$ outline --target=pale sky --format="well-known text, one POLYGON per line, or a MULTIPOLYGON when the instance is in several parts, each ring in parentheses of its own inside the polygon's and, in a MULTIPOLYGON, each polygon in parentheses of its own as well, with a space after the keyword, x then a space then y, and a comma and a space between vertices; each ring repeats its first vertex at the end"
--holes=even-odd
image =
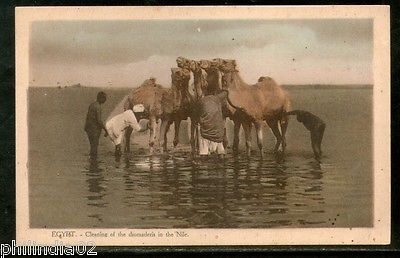
POLYGON ((197 60, 202 59, 223 58, 236 59, 242 78, 249 84, 255 83, 260 76, 270 76, 281 84, 373 84, 372 62, 373 54, 373 27, 372 20, 359 19, 345 20, 340 20, 206 20, 193 20, 145 21, 141 20, 123 21, 70 21, 34 22, 31 27, 30 56, 30 82, 32 86, 57 86, 57 81, 62 85, 80 83, 87 86, 109 86, 111 82, 114 87, 134 87, 151 76, 156 77, 158 82, 165 86, 170 87, 170 67, 176 67, 176 57, 181 56, 197 60))

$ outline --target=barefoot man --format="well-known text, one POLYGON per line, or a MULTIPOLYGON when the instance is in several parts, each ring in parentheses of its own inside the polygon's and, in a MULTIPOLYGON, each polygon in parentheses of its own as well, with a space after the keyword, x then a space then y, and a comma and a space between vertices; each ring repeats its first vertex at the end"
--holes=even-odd
POLYGON ((120 162, 121 152, 121 145, 125 132, 125 130, 129 127, 138 132, 142 132, 148 130, 148 120, 142 120, 140 124, 136 121, 141 119, 144 115, 145 108, 142 104, 138 104, 120 114, 115 116, 109 120, 106 124, 106 128, 107 132, 104 136, 109 136, 115 145, 115 158, 116 162, 120 162))
POLYGON ((312 148, 316 159, 318 160, 320 159, 322 155, 321 144, 323 137, 326 125, 325 125, 324 121, 315 115, 309 112, 301 110, 295 110, 285 113, 288 115, 296 115, 297 117, 297 121, 303 123, 304 126, 310 131, 311 137, 312 148))
POLYGON ((90 104, 86 118, 85 127, 84 129, 87 134, 89 140, 90 146, 90 157, 91 161, 97 160, 97 151, 99 143, 99 139, 102 129, 106 130, 102 118, 102 114, 101 105, 106 102, 106 94, 101 91, 97 95, 97 100, 90 104))

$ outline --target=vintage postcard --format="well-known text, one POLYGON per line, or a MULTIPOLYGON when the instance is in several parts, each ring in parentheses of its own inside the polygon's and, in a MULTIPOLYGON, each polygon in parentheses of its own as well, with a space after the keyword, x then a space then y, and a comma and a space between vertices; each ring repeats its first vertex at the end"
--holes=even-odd
POLYGON ((30 243, 111 246, 331 245, 336 244, 390 244, 390 18, 388 6, 256 6, 209 7, 68 7, 16 8, 16 159, 17 243, 24 246, 30 243))

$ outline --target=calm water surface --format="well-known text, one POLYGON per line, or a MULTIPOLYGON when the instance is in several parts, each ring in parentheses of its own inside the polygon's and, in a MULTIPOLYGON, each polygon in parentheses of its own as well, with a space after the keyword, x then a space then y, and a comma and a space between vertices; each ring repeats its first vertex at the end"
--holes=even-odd
MULTIPOLYGON (((83 131, 83 125, 87 107, 96 94, 95 89, 75 90, 31 89, 29 93, 29 164, 30 222, 32 227, 61 228, 73 227, 126 228, 255 228, 282 227, 372 227, 372 204, 371 111, 372 90, 292 90, 293 108, 305 109, 317 114, 328 123, 323 143, 324 157, 320 163, 313 159, 309 134, 295 119, 291 120, 287 134, 288 147, 286 160, 278 163, 270 152, 274 144, 272 134, 265 128, 266 156, 260 160, 255 143, 252 157, 248 158, 242 154, 236 157, 229 153, 225 159, 212 158, 194 161, 188 157, 189 149, 183 135, 181 147, 168 155, 148 155, 146 134, 136 134, 133 139, 133 153, 125 155, 117 168, 113 156, 113 146, 108 139, 102 137, 99 149, 99 162, 90 164, 88 160, 88 142, 83 131)), ((104 108, 109 113, 126 92, 122 90, 108 93, 110 97, 104 108)))

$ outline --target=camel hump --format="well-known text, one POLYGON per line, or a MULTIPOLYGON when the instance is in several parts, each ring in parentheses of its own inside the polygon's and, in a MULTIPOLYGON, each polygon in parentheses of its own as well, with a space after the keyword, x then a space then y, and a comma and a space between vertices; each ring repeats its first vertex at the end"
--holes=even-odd
POLYGON ((270 90, 276 90, 281 88, 279 86, 273 78, 267 76, 263 76, 259 78, 257 83, 255 84, 260 87, 269 89, 270 90))
POLYGON ((267 76, 261 76, 258 80, 258 82, 271 82, 271 81, 275 83, 275 82, 271 77, 267 76))
POLYGON ((140 87, 144 87, 148 86, 147 87, 151 86, 155 87, 156 85, 156 78, 154 77, 150 77, 150 78, 145 80, 140 86, 140 87))

